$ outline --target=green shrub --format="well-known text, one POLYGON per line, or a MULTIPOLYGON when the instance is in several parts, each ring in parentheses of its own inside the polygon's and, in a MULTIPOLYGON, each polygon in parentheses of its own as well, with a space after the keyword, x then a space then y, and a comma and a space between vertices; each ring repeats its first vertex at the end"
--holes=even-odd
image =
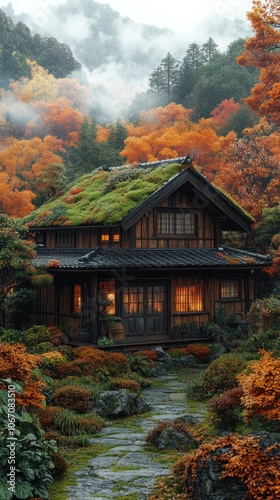
POLYGON ((228 354, 225 354, 216 359, 207 367, 202 376, 202 388, 205 395, 211 395, 224 392, 237 386, 238 384, 236 376, 246 368, 247 362, 241 354, 233 353, 228 354))
POLYGON ((135 355, 136 354, 128 356, 128 363, 131 371, 135 372, 145 377, 150 375, 150 363, 143 356, 135 355))
POLYGON ((273 297, 268 298, 260 299, 255 301, 252 305, 248 314, 248 320, 254 333, 260 330, 264 330, 268 329, 275 330, 279 332, 280 318, 280 300, 273 297))
POLYGON ((1 333, 0 331, 1 337, 1 342, 6 342, 10 344, 15 344, 19 343, 24 344, 26 343, 26 332, 21 330, 11 329, 6 330, 3 328, 1 328, 1 333))
POLYGON ((276 353, 274 354, 280 355, 280 331, 272 330, 268 330, 264 331, 259 331, 254 333, 246 340, 241 343, 238 350, 241 352, 247 352, 257 354, 261 348, 262 349, 276 353))
POLYGON ((55 391, 52 396, 52 401, 56 406, 60 406, 64 408, 69 408, 80 413, 84 413, 88 411, 91 407, 91 392, 87 389, 82 386, 67 385, 55 391))
MULTIPOLYGON (((0 498, 4 500, 29 499, 32 497, 39 497, 44 500, 49 498, 46 483, 53 483, 53 477, 52 473, 54 466, 52 459, 53 452, 57 451, 54 441, 45 441, 43 431, 34 422, 33 417, 24 411, 20 414, 16 411, 12 413, 15 420, 16 439, 12 442, 8 432, 8 390, 0 390, 0 425, 1 429, 0 438, 0 447, 1 451, 0 464, 0 498), (7 474, 11 473, 12 467, 16 467, 15 472, 16 479, 15 484, 15 492, 8 490, 7 474), (16 460, 16 464, 10 463, 13 458, 11 444, 13 443, 16 460)), ((10 380, 5 381, 0 382, 5 385, 13 384, 18 392, 22 392, 21 388, 10 380)), ((13 480, 11 475, 10 480, 13 480)))
POLYGON ((33 349, 37 347, 39 343, 46 342, 51 342, 51 334, 48 330, 44 325, 35 325, 25 331, 25 343, 28 349, 33 349))

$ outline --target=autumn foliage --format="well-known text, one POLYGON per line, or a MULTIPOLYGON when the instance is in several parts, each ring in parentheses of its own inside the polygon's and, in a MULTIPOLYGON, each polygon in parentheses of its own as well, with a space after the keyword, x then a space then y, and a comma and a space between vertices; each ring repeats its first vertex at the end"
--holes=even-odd
MULTIPOLYGON (((218 438, 212 442, 204 444, 193 453, 186 455, 175 465, 174 472, 179 479, 182 485, 182 490, 186 493, 192 495, 198 484, 198 472, 199 468, 207 467, 210 457, 217 462, 217 467, 221 468, 220 480, 227 478, 233 478, 240 481, 245 484, 248 498, 253 499, 275 499, 279 497, 280 493, 280 464, 279 453, 273 453, 273 446, 269 447, 263 446, 260 442, 261 438, 257 439, 251 436, 240 436, 233 434, 229 434, 218 438)), ((196 498, 195 495, 190 498, 196 498)))
POLYGON ((247 15, 254 31, 254 36, 250 38, 245 42, 244 49, 244 53, 237 58, 239 64, 245 66, 253 66, 260 69, 260 81, 253 88, 250 96, 246 99, 246 103, 253 109, 257 111, 261 116, 265 116, 280 125, 279 112, 280 108, 279 103, 280 89, 279 76, 280 54, 279 50, 280 44, 280 34, 279 30, 280 20, 280 15, 279 2, 276 0, 270 0, 262 2, 259 0, 254 0, 252 9, 247 15))
POLYGON ((269 352, 261 351, 262 356, 260 360, 255 362, 250 365, 250 373, 244 373, 239 375, 238 378, 239 383, 243 391, 243 396, 241 397, 241 401, 245 408, 245 416, 249 419, 257 414, 270 420, 280 421, 280 358, 273 358, 269 352))
POLYGON ((27 353, 25 345, 19 344, 15 344, 13 345, 6 343, 0 345, 0 378, 11 378, 13 381, 18 382, 23 385, 24 390, 23 394, 17 394, 16 403, 21 406, 28 407, 42 407, 45 398, 42 392, 44 385, 45 384, 34 375, 33 371, 40 363, 40 356, 27 353))

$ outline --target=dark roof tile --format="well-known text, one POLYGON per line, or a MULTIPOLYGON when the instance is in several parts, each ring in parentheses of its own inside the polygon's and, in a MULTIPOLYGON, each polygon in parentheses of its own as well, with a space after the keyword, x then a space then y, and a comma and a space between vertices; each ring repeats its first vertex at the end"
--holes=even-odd
POLYGON ((50 260, 57 260, 60 264, 57 268, 64 269, 86 269, 90 270, 129 269, 172 269, 191 268, 195 267, 199 268, 220 267, 264 267, 270 264, 270 257, 226 247, 222 248, 171 249, 106 249, 99 247, 93 250, 39 250, 35 263, 36 266, 47 265, 50 260))

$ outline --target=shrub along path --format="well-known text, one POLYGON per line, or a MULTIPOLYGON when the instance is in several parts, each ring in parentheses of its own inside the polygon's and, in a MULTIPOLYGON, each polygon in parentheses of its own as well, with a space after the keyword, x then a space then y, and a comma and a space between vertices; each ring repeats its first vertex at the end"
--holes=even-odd
POLYGON ((153 387, 143 390, 142 394, 151 408, 151 413, 115 421, 103 429, 99 435, 91 440, 93 445, 104 446, 104 451, 94 458, 90 460, 86 468, 75 473, 77 485, 67 487, 68 500, 106 500, 110 499, 121 500, 145 500, 153 488, 156 478, 170 474, 170 465, 174 459, 174 452, 169 451, 159 452, 153 447, 146 444, 145 439, 148 432, 158 422, 164 420, 172 421, 181 416, 191 415, 203 420, 204 409, 203 405, 190 406, 185 394, 186 384, 199 376, 200 370, 184 370, 185 373, 168 372, 166 375, 158 377, 153 387))

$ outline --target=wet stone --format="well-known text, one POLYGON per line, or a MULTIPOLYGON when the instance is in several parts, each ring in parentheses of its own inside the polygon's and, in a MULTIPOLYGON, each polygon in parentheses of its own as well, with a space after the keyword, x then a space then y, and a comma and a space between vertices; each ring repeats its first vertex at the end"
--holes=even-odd
POLYGON ((158 378, 164 382, 164 387, 159 389, 151 387, 143 390, 142 394, 151 409, 152 414, 137 415, 132 421, 137 431, 129 428, 122 427, 120 418, 116 426, 110 426, 103 428, 98 435, 91 439, 91 445, 112 446, 96 457, 89 460, 87 467, 75 473, 77 484, 67 488, 67 500, 106 500, 133 495, 139 500, 146 500, 154 487, 156 479, 170 474, 170 467, 168 463, 162 463, 158 461, 159 455, 147 445, 145 439, 148 432, 154 427, 157 422, 165 420, 170 421, 183 417, 201 421, 203 417, 204 407, 200 413, 189 413, 187 399, 185 394, 186 384, 178 381, 176 374, 168 372, 158 378))

